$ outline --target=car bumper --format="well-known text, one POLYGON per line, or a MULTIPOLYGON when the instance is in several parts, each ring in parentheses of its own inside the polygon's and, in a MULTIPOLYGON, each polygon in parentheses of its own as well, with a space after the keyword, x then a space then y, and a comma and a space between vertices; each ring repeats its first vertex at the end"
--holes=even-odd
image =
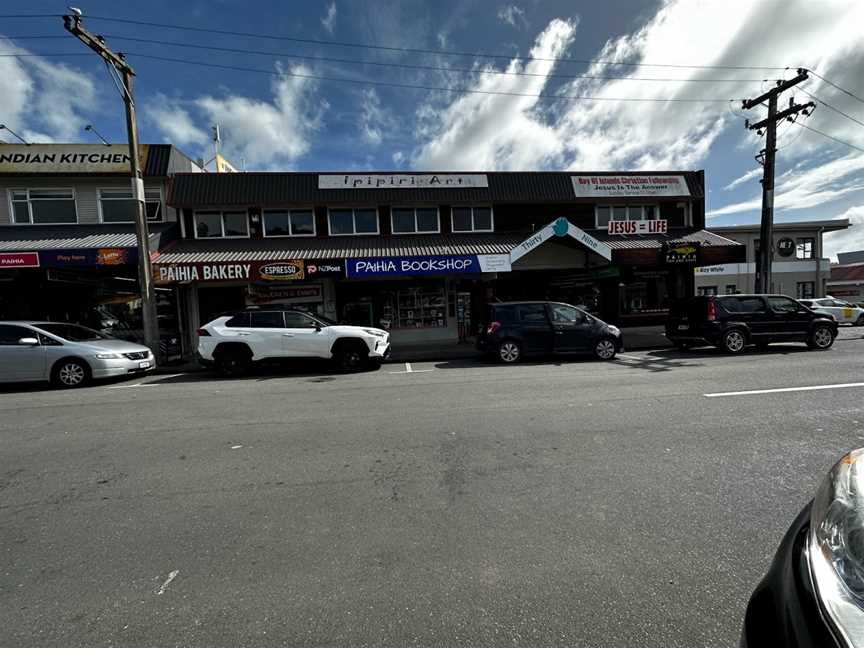
POLYGON ((377 340, 369 352, 369 358, 382 359, 387 359, 391 353, 391 346, 389 340, 377 340))
POLYGON ((89 359, 93 379, 117 377, 133 374, 146 373, 154 370, 156 366, 155 358, 151 354, 148 358, 139 360, 119 359, 89 359), (149 366, 141 366, 145 364, 149 366))

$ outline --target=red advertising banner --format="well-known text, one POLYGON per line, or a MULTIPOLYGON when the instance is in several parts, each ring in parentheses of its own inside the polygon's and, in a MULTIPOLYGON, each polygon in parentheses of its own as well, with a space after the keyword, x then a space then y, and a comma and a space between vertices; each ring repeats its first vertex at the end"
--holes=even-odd
POLYGON ((0 268, 35 268, 40 267, 39 256, 38 252, 14 252, 12 253, 0 253, 0 268))

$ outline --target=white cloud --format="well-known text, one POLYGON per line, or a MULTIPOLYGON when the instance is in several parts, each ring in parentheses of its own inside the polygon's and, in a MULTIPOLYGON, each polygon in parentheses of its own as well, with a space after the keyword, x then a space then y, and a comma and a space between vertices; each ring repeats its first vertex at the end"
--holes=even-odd
POLYGON ((394 164, 398 167, 404 162, 405 158, 404 154, 400 151, 396 151, 392 156, 392 160, 394 164))
POLYGON ((192 144, 201 147, 205 145, 209 138, 208 133, 197 125, 188 111, 179 100, 173 100, 159 93, 144 107, 144 118, 164 135, 166 141, 181 146, 192 144))
POLYGON ((332 35, 334 32, 335 21, 337 14, 337 8, 335 0, 334 0, 328 5, 326 15, 321 19, 321 23, 325 30, 332 35))
POLYGON ((823 240, 823 255, 835 261, 838 252, 864 250, 864 204, 850 208, 837 218, 847 218, 850 222, 850 227, 844 230, 826 233, 823 240))
POLYGON ((724 192, 730 190, 740 185, 760 177, 763 175, 763 169, 761 168, 752 169, 741 176, 735 179, 723 188, 724 192))
POLYGON ((380 145, 384 136, 384 130, 391 121, 388 115, 382 108, 380 100, 377 93, 374 88, 367 88, 362 91, 361 109, 360 116, 360 128, 361 136, 365 143, 373 147, 380 145))
POLYGON ((503 5, 499 7, 497 15, 501 21, 515 28, 518 28, 523 26, 527 27, 528 23, 525 17, 525 10, 512 3, 511 5, 503 5))
MULTIPOLYGON (((92 120, 99 107, 95 82, 90 76, 65 64, 49 61, 41 57, 31 57, 23 58, 5 57, 0 59, 0 120, 31 142, 80 141, 83 126, 92 120)), ((13 45, 7 41, 0 39, 0 53, 24 54, 29 52, 13 45)))

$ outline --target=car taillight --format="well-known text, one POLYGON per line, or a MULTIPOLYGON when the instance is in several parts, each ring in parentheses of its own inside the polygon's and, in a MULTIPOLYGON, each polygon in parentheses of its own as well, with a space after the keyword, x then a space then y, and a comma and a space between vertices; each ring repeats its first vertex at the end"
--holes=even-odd
POLYGON ((487 335, 491 335, 501 328, 501 326, 500 322, 494 321, 496 322, 491 322, 488 326, 486 331, 487 335))
POLYGON ((198 328, 196 332, 199 337, 204 337, 211 336, 211 333, 205 328, 198 328))
POLYGON ((716 321, 716 305, 714 299, 709 299, 707 307, 707 321, 716 321))

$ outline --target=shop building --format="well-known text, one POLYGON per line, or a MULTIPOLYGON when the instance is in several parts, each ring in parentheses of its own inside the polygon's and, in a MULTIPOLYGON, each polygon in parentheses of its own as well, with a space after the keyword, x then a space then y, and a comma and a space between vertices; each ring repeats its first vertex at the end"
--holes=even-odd
MULTIPOLYGON (((0 270, 0 319, 42 319, 78 322, 136 342, 143 338, 137 273, 138 256, 134 220, 136 206, 130 182, 128 148, 124 145, 55 144, 5 145, 0 145, 0 270)), ((167 204, 168 179, 174 172, 198 169, 192 160, 170 145, 142 145, 139 152, 144 176, 145 201, 152 252, 181 235, 176 210, 167 204)), ((181 355, 179 321, 173 289, 163 287, 157 292, 163 355, 181 355)))
MULTIPOLYGON (((833 219, 820 221, 805 221, 774 224, 774 231, 771 292, 801 298, 823 297, 827 294, 827 284, 831 276, 830 260, 823 257, 823 233, 842 230, 849 227, 849 219, 833 219)), ((733 294, 737 292, 747 293, 754 290, 759 261, 760 224, 737 226, 711 227, 712 232, 742 244, 746 250, 746 261, 739 263, 731 263, 697 267, 695 271, 695 291, 699 295, 733 294)))
POLYGON ((472 338, 488 301, 512 299, 551 299, 580 304, 607 320, 624 325, 657 323, 665 316, 671 299, 693 293, 693 267, 744 262, 744 246, 717 233, 705 231, 704 172, 697 171, 651 173, 476 172, 462 173, 296 173, 176 174, 167 203, 181 212, 182 238, 160 251, 153 264, 157 285, 178 287, 188 332, 221 313, 253 304, 295 304, 343 322, 388 328, 395 344, 472 338))
POLYGON ((832 265, 830 271, 830 278, 827 283, 826 294, 841 300, 858 304, 864 304, 864 251, 854 251, 856 252, 842 253, 838 254, 839 264, 832 265))

